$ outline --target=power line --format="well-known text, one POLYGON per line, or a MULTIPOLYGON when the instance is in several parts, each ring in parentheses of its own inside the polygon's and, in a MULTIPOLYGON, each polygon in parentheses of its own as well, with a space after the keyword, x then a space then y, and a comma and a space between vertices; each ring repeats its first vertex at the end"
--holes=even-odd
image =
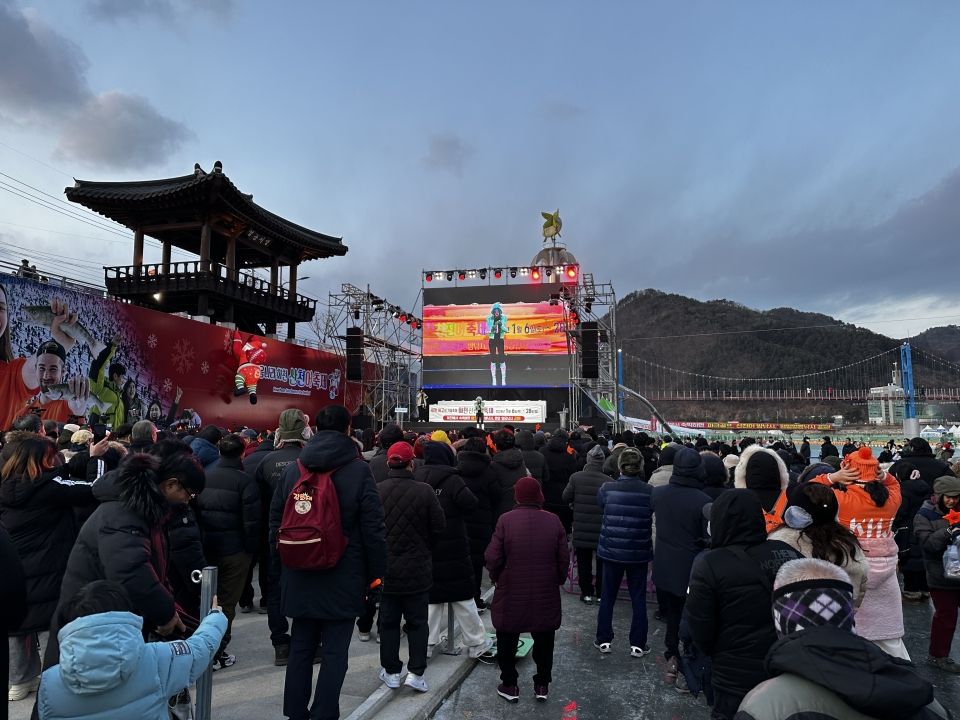
POLYGON ((72 175, 60 169, 55 167, 5 143, 0 142, 0 146, 4 147, 45 167, 72 179, 74 179, 72 175))

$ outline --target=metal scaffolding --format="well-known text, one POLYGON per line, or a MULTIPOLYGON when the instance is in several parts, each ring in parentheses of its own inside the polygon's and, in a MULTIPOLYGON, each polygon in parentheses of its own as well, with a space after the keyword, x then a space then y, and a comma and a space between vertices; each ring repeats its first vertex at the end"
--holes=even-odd
POLYGON ((363 290, 349 283, 342 283, 340 293, 330 292, 327 312, 318 323, 316 330, 322 341, 342 357, 346 357, 346 332, 349 327, 363 328, 364 367, 362 386, 362 401, 372 416, 376 429, 393 420, 401 422, 406 418, 405 413, 396 413, 396 408, 406 408, 408 413, 415 405, 415 369, 420 363, 419 319, 411 312, 403 309, 372 293, 369 286, 363 290))

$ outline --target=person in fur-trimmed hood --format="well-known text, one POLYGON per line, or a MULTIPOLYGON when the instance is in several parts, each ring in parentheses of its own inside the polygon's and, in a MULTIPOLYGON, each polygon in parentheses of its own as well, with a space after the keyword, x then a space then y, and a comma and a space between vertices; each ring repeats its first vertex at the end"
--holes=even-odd
POLYGON ((734 473, 734 487, 752 490, 759 497, 764 513, 767 533, 770 533, 783 525, 783 513, 787 505, 787 493, 789 485, 789 473, 783 459, 774 451, 758 445, 751 445, 742 452, 734 473))

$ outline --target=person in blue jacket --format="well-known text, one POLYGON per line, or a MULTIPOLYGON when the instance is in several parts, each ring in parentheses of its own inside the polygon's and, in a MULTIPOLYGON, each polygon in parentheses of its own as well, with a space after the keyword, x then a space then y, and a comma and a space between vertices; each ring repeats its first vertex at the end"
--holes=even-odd
POLYGON ((50 668, 43 673, 38 696, 39 717, 45 720, 109 720, 117 718, 136 718, 140 720, 169 720, 167 700, 194 683, 211 665, 227 627, 227 621, 214 600, 213 609, 189 639, 166 642, 145 643, 143 637, 143 619, 132 612, 133 605, 122 585, 111 581, 99 580, 85 585, 64 608, 58 637, 60 645, 60 664, 50 668))

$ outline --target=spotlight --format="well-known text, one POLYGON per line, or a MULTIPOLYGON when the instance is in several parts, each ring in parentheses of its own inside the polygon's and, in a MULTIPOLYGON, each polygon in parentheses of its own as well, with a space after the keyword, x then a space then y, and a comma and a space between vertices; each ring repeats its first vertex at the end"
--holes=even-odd
POLYGON ((446 280, 448 281, 452 281, 453 279, 453 272, 451 271, 447 271, 446 276, 446 280))
POLYGON ((422 328, 422 322, 421 320, 417 320, 416 325, 417 326, 415 326, 417 330, 421 330, 422 328))
POLYGON ((530 271, 529 268, 522 268, 518 271, 522 277, 524 277, 528 275, 530 271))
POLYGON ((426 282, 432 282, 433 278, 433 274, 431 272, 427 272, 429 273, 426 273, 425 278, 426 282))
POLYGON ((353 310, 354 319, 359 320, 360 318, 360 308, 358 307, 354 307, 353 310))
POLYGON ((501 279, 502 275, 502 270, 499 268, 495 268, 494 271, 494 275, 495 279, 501 279))
POLYGON ((466 276, 466 275, 465 271, 460 270, 462 271, 458 271, 458 277, 460 281, 461 281, 465 280, 466 276))
POLYGON ((589 299, 584 302, 584 309, 586 313, 590 313, 592 310, 592 303, 589 299))
POLYGON ((477 276, 477 271, 473 270, 470 270, 467 275, 470 279, 475 279, 477 276))
POLYGON ((511 278, 516 278, 517 274, 517 268, 510 268, 510 269, 509 273, 511 278))
POLYGON ((407 314, 405 313, 400 313, 398 317, 399 317, 399 320, 403 323, 407 321, 407 314))
POLYGON ((412 327, 416 324, 416 318, 412 316, 410 316, 407 320, 407 324, 412 327))
POLYGON ((481 280, 485 280, 487 276, 487 271, 486 269, 483 269, 479 270, 479 277, 481 280))
POLYGON ((568 266, 566 270, 566 273, 569 278, 575 278, 577 274, 577 270, 575 266, 568 266))
POLYGON ((540 270, 537 268, 533 268, 530 272, 531 279, 536 281, 540 280, 541 274, 540 275, 540 270))
POLYGON ((545 274, 547 278, 551 277, 551 275, 552 271, 550 267, 546 267, 545 270, 545 274))
POLYGON ((400 313, 399 308, 393 307, 392 310, 393 317, 396 319, 400 317, 400 313))

